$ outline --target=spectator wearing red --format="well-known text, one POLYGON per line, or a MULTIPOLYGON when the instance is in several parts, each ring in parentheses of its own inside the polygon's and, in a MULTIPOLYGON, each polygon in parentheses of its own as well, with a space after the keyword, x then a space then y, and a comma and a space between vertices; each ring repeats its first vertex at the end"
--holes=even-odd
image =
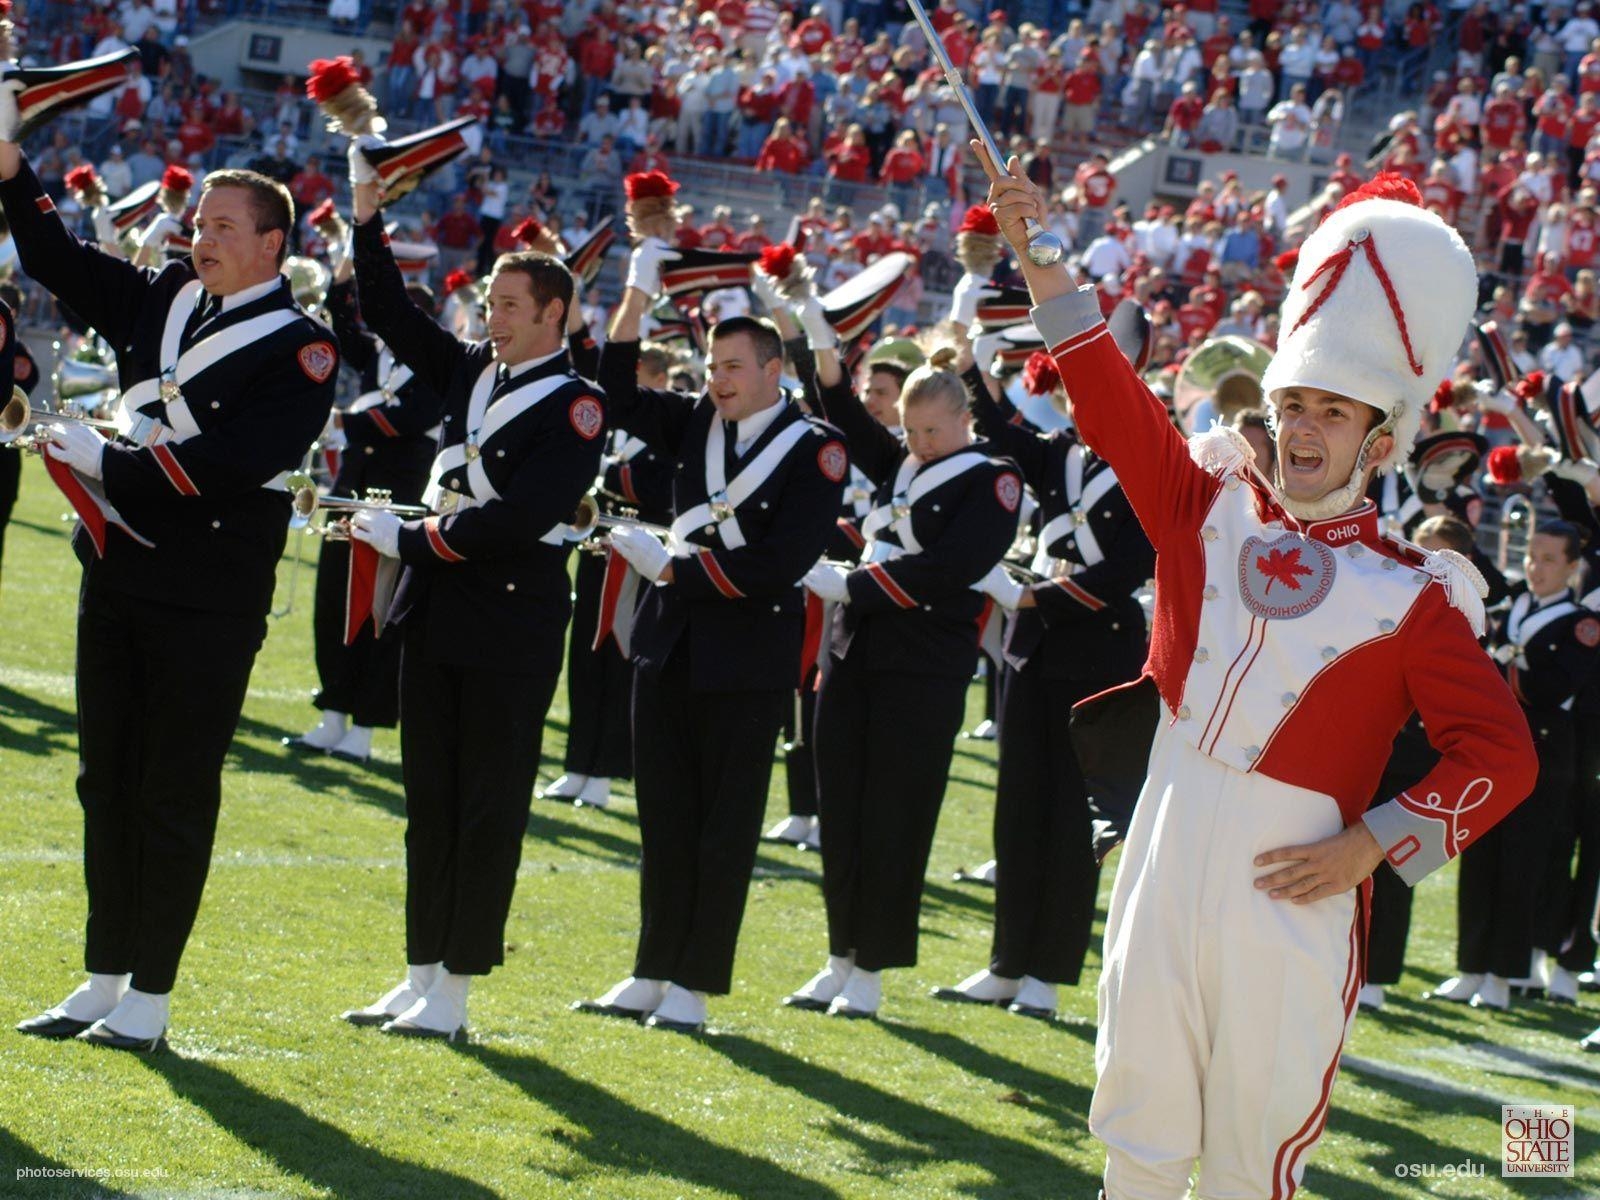
POLYGON ((1526 116, 1510 82, 1501 82, 1495 89, 1493 97, 1483 105, 1479 130, 1485 152, 1508 150, 1526 132, 1526 116))
POLYGON ((1194 288, 1190 292, 1188 301, 1176 310, 1174 318, 1186 343, 1191 341, 1197 333, 1203 336, 1213 328, 1218 319, 1217 312, 1201 298, 1202 288, 1194 288))
POLYGON ((808 57, 818 54, 833 39, 833 31, 825 15, 825 10, 821 4, 813 5, 808 16, 796 26, 790 43, 808 57))
POLYGON ((1522 275, 1524 264, 1524 246, 1530 229, 1540 210, 1539 200, 1521 182, 1514 182, 1506 187, 1497 198, 1500 239, 1500 274, 1516 277, 1522 275))
MULTIPOLYGON (((1085 47, 1077 63, 1061 82, 1061 99, 1065 105, 1064 127, 1068 151, 1080 143, 1085 147, 1092 143, 1097 110, 1102 88, 1099 60, 1092 48, 1085 47)), ((1036 128, 1035 137, 1049 137, 1052 130, 1036 128)))
POLYGON ((716 250, 729 249, 738 232, 734 227, 731 220, 731 207, 718 205, 713 208, 712 221, 700 228, 700 245, 707 249, 716 250))
POLYGON ((1594 268, 1600 258, 1600 233, 1597 229, 1594 209, 1588 204, 1580 201, 1574 204, 1570 214, 1563 247, 1564 267, 1569 274, 1594 268))
POLYGON ((659 172, 663 174, 670 174, 670 166, 668 158, 662 150, 660 134, 651 133, 647 137, 645 146, 635 154, 627 167, 628 174, 639 174, 651 172, 659 172))
POLYGON ((805 143, 796 135, 794 126, 788 118, 779 118, 775 124, 772 133, 761 148, 755 164, 756 171, 772 171, 796 175, 804 172, 809 160, 809 151, 805 143))
POLYGON ((967 63, 978 40, 977 24, 968 18, 955 23, 941 34, 948 55, 957 70, 965 70, 967 63))
POLYGON ((1328 183, 1339 185, 1347 195, 1361 186, 1364 181, 1362 176, 1352 169, 1354 159, 1350 152, 1340 152, 1336 157, 1334 171, 1330 174, 1328 183))
POLYGON ((865 183, 871 164, 871 154, 867 144, 864 131, 859 124, 853 124, 848 127, 842 140, 823 152, 828 164, 827 173, 830 179, 849 184, 865 183))
POLYGON ((1442 159, 1436 159, 1431 166, 1427 177, 1420 186, 1424 207, 1436 211, 1448 223, 1455 224, 1463 194, 1456 185, 1449 163, 1442 159))
POLYGON ((1347 97, 1365 82, 1367 71, 1357 54, 1355 45, 1347 45, 1342 48, 1339 60, 1332 72, 1332 84, 1341 89, 1347 97))
POLYGON ((1117 191, 1117 181, 1108 168, 1106 153, 1097 151, 1077 168, 1075 179, 1080 204, 1078 244, 1086 245, 1100 235, 1104 229, 1117 191))
POLYGON ((1214 264, 1207 267, 1202 276, 1202 284, 1191 291, 1191 301, 1202 304, 1212 312, 1214 321, 1220 320, 1227 310, 1229 300, 1227 291, 1223 283, 1223 276, 1221 268, 1214 264))
POLYGON ((930 15, 930 21, 936 33, 943 34, 954 25, 961 22, 964 18, 958 7, 958 0, 939 0, 938 5, 930 15))
POLYGON ((728 249, 741 253, 758 253, 763 249, 773 244, 765 226, 764 219, 760 213, 754 213, 748 218, 747 229, 732 239, 728 249))
POLYGON ((463 265, 476 251, 481 234, 479 218, 467 208, 468 198, 465 193, 457 193, 451 200, 450 208, 437 220, 434 230, 434 238, 440 249, 440 268, 447 273, 463 265))
POLYGON ((1569 92, 1565 76, 1557 75, 1553 80, 1549 89, 1535 101, 1533 108, 1535 123, 1533 149, 1546 156, 1564 159, 1567 146, 1569 123, 1576 106, 1569 92))
POLYGON ((875 212, 870 216, 867 229, 852 237, 849 243, 860 262, 864 264, 890 251, 894 239, 888 230, 885 217, 880 212, 875 212))
POLYGON ((1591 92, 1581 94, 1569 121, 1567 154, 1568 180, 1576 180, 1579 176, 1589 141, 1600 121, 1600 94, 1591 92))
POLYGON ((1540 260, 1538 268, 1529 278, 1523 292, 1523 299, 1531 304, 1558 306, 1562 298, 1570 292, 1571 287, 1563 270, 1561 257, 1553 253, 1546 253, 1540 260))
POLYGON ((1163 135, 1176 146, 1185 147, 1191 145, 1194 131, 1204 111, 1204 101, 1195 82, 1190 81, 1183 84, 1181 93, 1173 102, 1169 109, 1163 135))
POLYGON ((334 181, 320 168, 317 158, 312 156, 293 177, 288 186, 298 211, 307 212, 335 195, 334 181))

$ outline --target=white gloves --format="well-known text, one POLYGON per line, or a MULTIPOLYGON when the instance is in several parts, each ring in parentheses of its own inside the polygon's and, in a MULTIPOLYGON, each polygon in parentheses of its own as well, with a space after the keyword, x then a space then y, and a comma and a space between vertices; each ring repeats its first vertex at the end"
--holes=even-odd
POLYGON ((977 307, 980 301, 1000 294, 998 290, 988 286, 986 281, 969 272, 963 275, 953 291, 950 318, 952 322, 968 327, 976 323, 977 307))
POLYGON ((15 143, 19 139, 22 121, 16 98, 24 86, 20 79, 7 79, 0 83, 0 141, 15 143))
POLYGON ((810 347, 814 350, 836 349, 838 345, 837 332, 828 321, 819 298, 814 294, 809 294, 795 311, 796 318, 806 334, 810 347))
POLYGON ((980 373, 986 376, 992 376, 994 362, 1004 344, 1004 330, 984 334, 971 339, 971 346, 974 363, 980 373))
POLYGON ((1012 578, 1002 564, 997 563, 983 578, 973 585, 974 589, 989 596, 1008 611, 1015 611, 1025 590, 1022 584, 1012 578))
POLYGON ((849 603, 849 594, 846 572, 839 566, 826 562, 819 562, 808 571, 801 581, 804 587, 823 600, 839 603, 849 603))
POLYGON ((1491 652, 1491 657, 1500 665, 1514 664, 1521 670, 1528 670, 1528 663, 1520 647, 1512 643, 1496 646, 1491 652))
MULTIPOLYGON (((386 143, 378 136, 368 133, 352 138, 348 147, 347 154, 349 180, 352 187, 380 182, 378 173, 363 153, 363 149, 381 146, 386 143)), ((0 108, 0 119, 3 119, 3 108, 0 108)))
POLYGON ((355 512, 350 520, 351 536, 372 546, 386 557, 399 558, 398 538, 403 521, 394 513, 381 509, 366 509, 355 512))
POLYGON ((1557 463, 1550 469, 1552 473, 1562 478, 1579 484, 1587 488, 1600 478, 1600 467, 1586 459, 1573 461, 1564 460, 1557 463))
POLYGON ((1496 389, 1491 385, 1480 382, 1474 386, 1478 394, 1480 407, 1485 411, 1506 415, 1518 409, 1518 398, 1506 388, 1496 389))
POLYGON ((651 237, 643 240, 631 255, 625 287, 635 289, 652 298, 658 295, 661 287, 660 274, 663 265, 679 259, 681 255, 660 238, 651 237))
POLYGON ((92 428, 75 422, 58 422, 50 425, 47 430, 50 440, 47 451, 52 458, 65 463, 75 471, 89 478, 98 479, 102 478, 102 458, 108 442, 92 428))
POLYGON ((671 558, 669 551, 655 536, 642 529, 631 527, 613 529, 608 541, 641 576, 652 583, 658 580, 671 558))
POLYGON ((787 308, 787 304, 777 289, 776 281, 764 271, 752 267, 751 274, 751 290, 769 313, 774 315, 787 308))

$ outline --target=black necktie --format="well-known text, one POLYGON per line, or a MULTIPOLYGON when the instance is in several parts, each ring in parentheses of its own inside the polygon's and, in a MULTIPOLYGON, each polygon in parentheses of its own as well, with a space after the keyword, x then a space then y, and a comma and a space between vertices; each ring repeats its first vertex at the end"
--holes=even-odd
POLYGON ((185 326, 185 339, 194 337, 205 324, 221 313, 222 299, 202 290, 197 301, 194 312, 185 326))

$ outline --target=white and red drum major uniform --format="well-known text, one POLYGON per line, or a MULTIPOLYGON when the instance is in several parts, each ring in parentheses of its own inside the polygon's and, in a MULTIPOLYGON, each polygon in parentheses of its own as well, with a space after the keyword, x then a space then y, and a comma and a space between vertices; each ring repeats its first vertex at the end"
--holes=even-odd
POLYGON ((1200 1158, 1199 1196, 1291 1196, 1324 1123, 1341 1048, 1362 980, 1365 899, 1370 885, 1304 905, 1273 899, 1254 887, 1256 853, 1321 840, 1362 819, 1408 884, 1446 863, 1528 795, 1536 770, 1525 722, 1460 608, 1483 610, 1452 566, 1382 536, 1372 503, 1326 521, 1298 521, 1250 467, 1248 446, 1237 435, 1215 430, 1186 443, 1108 335, 1092 288, 1041 304, 1033 313, 1070 389, 1083 439, 1111 462, 1157 553, 1156 611, 1146 674, 1158 687, 1165 709, 1120 864, 1107 920, 1092 1130, 1108 1146, 1107 1194, 1114 1200, 1185 1196, 1195 1158, 1200 1158), (1394 739, 1415 706, 1443 759, 1416 788, 1364 814, 1394 739))

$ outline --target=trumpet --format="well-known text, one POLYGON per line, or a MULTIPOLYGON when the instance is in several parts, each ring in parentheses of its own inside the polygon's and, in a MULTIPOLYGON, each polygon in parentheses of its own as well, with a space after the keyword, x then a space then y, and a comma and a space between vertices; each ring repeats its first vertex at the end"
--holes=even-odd
POLYGON ((9 447, 20 450, 39 450, 47 438, 40 435, 36 427, 50 422, 68 421, 96 428, 115 430, 114 422, 74 414, 45 411, 35 413, 27 396, 19 387, 14 386, 10 399, 0 409, 0 447, 9 447))
POLYGON ((578 550, 589 553, 604 553, 605 547, 596 535, 601 529, 634 528, 643 530, 665 541, 671 537, 671 531, 668 527, 640 520, 635 509, 623 507, 614 514, 601 512, 595 495, 592 491, 581 498, 564 534, 565 540, 578 543, 578 550))
POLYGON ((348 540, 349 533, 343 519, 356 512, 379 510, 410 518, 428 516, 431 510, 421 505, 393 503, 390 491, 370 488, 362 498, 319 495, 314 479, 307 473, 298 472, 287 477, 286 487, 291 496, 292 509, 290 529, 313 529, 331 540, 348 540), (339 514, 342 519, 331 525, 313 525, 313 519, 318 513, 339 514))

